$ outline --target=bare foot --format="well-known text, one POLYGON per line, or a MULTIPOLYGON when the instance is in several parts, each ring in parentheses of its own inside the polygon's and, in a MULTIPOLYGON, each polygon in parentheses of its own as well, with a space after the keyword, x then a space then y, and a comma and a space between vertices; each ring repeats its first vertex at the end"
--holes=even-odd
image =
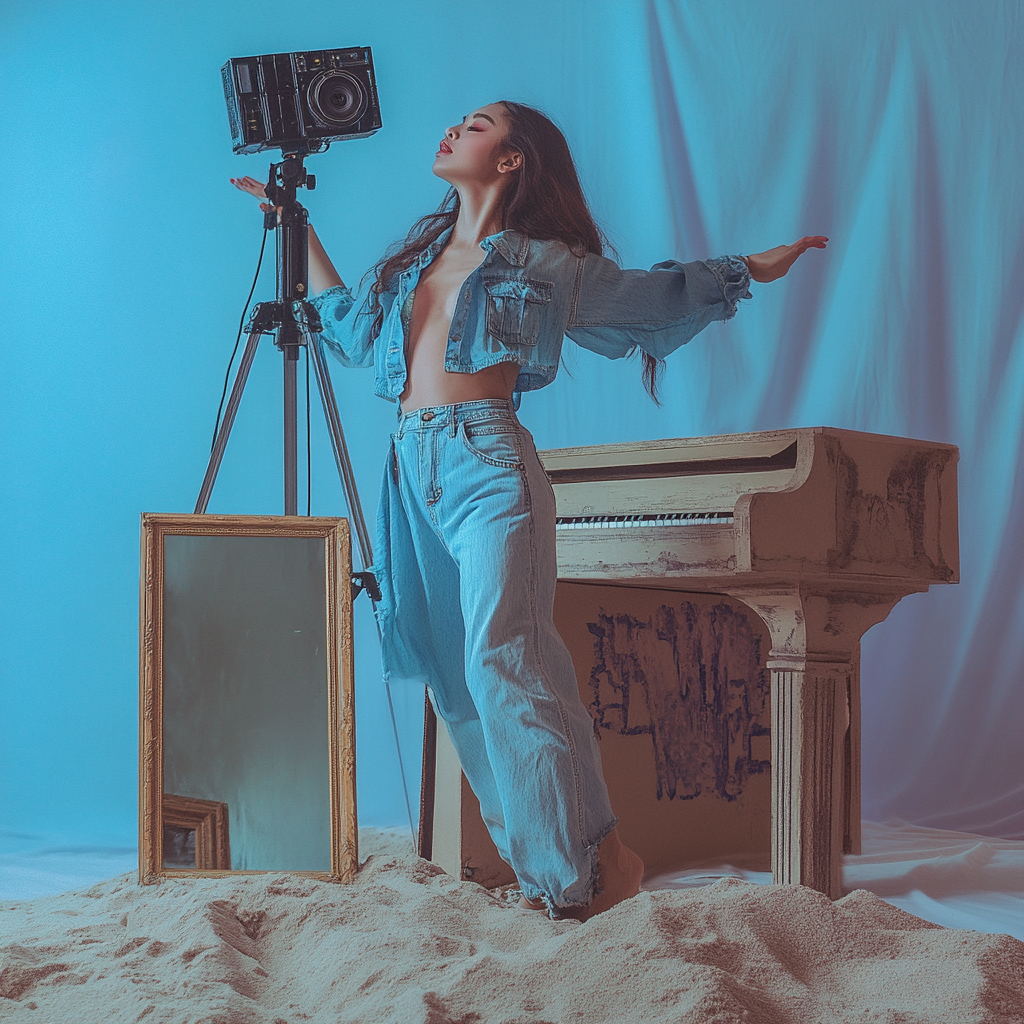
POLYGON ((517 906, 524 909, 537 910, 541 910, 546 912, 547 908, 542 900, 530 900, 524 895, 522 895, 517 903, 517 906))
POLYGON ((638 894, 644 869, 643 861, 636 853, 621 843, 616 827, 598 847, 598 882, 600 891, 587 906, 559 908, 558 915, 584 921, 638 894))
MULTIPOLYGON (((517 903, 517 906, 524 909, 547 911, 547 907, 541 899, 533 900, 527 898, 524 893, 517 903)), ((518 888, 522 891, 522 883, 517 879, 518 888)))

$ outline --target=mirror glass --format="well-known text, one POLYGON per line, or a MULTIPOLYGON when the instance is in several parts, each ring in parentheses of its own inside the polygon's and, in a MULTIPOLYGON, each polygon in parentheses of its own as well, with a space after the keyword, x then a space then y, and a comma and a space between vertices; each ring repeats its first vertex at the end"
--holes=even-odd
POLYGON ((175 869, 327 871, 331 870, 331 827, 325 542, 323 537, 182 535, 163 535, 162 698, 162 867, 175 869))

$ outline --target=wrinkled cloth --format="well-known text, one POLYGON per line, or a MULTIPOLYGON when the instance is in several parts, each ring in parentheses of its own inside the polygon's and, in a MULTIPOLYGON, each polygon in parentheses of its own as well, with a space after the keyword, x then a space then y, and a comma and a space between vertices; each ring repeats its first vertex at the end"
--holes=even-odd
MULTIPOLYGON (((591 253, 577 256, 562 241, 538 241, 511 229, 484 238, 479 244, 487 253, 481 265, 468 276, 455 305, 445 356, 446 372, 472 373, 501 362, 516 362, 520 368, 514 391, 514 406, 518 408, 520 393, 548 385, 556 376, 564 337, 609 358, 622 358, 637 348, 662 359, 713 322, 734 317, 740 299, 751 298, 749 271, 740 257, 726 256, 686 263, 669 260, 656 264, 650 271, 621 269, 613 260, 591 253)), ((449 227, 405 271, 394 276, 379 298, 384 316, 380 334, 374 339, 369 304, 372 275, 366 276, 355 295, 346 286, 332 286, 311 299, 321 317, 325 345, 344 366, 375 368, 375 394, 396 402, 406 386, 407 374, 403 313, 423 271, 442 250, 452 231, 449 227)))

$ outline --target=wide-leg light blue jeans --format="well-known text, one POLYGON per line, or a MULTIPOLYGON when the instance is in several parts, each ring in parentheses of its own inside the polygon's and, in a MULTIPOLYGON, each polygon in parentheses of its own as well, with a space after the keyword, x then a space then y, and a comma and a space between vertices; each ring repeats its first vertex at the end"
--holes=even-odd
POLYGON ((572 659, 552 621, 556 574, 554 495, 529 433, 519 422, 509 401, 484 400, 423 409, 400 415, 385 469, 378 519, 374 570, 383 594, 376 613, 382 630, 384 675, 425 679, 434 708, 446 724, 467 778, 480 803, 483 819, 502 858, 513 867, 527 897, 543 901, 554 919, 560 907, 587 905, 595 892, 597 847, 617 823, 609 802, 591 717, 580 698, 572 659))

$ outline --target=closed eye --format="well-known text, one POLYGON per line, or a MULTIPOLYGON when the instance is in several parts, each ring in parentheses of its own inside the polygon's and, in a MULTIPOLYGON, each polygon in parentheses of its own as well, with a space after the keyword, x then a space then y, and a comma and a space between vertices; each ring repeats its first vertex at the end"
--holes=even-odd
POLYGON ((468 131, 483 131, 485 130, 481 127, 477 126, 473 125, 475 126, 469 126, 468 131))

